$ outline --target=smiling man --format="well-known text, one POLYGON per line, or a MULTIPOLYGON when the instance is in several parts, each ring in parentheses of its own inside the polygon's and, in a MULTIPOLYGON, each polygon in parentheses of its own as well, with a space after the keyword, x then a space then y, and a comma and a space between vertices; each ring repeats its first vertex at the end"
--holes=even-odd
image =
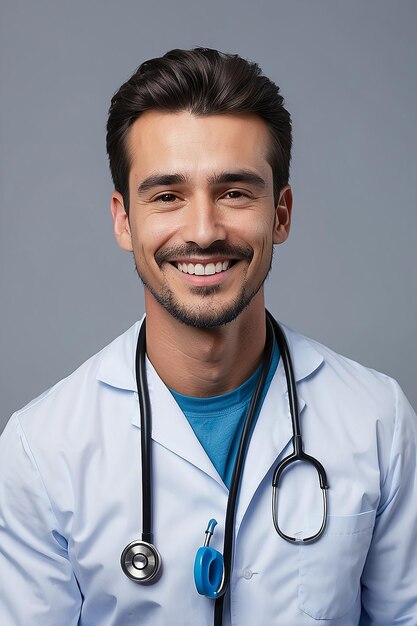
POLYGON ((132 253, 144 288, 146 316, 67 378, 12 417, 0 441, 0 617, 6 626, 122 626, 145 625, 202 626, 211 624, 308 626, 325 620, 329 626, 411 626, 417 624, 417 542, 416 417, 397 383, 277 324, 265 310, 264 283, 271 267, 274 246, 287 241, 291 225, 292 194, 289 182, 292 125, 277 86, 254 65, 236 56, 200 48, 191 51, 175 50, 143 64, 112 98, 107 129, 107 147, 115 190, 110 201, 116 239, 123 250, 132 253))
POLYGON ((147 317, 148 356, 166 384, 177 392, 201 397, 230 391, 247 379, 259 364, 265 341, 265 307, 262 287, 271 265, 273 244, 285 242, 289 231, 292 200, 290 188, 286 181, 279 187, 278 200, 275 204, 273 174, 268 158, 271 140, 268 128, 259 117, 249 113, 200 115, 184 110, 175 112, 152 110, 144 112, 132 125, 125 146, 130 159, 128 213, 125 208, 124 193, 113 193, 112 206, 116 238, 123 249, 134 252, 137 271, 144 285, 147 317), (166 356, 168 348, 176 362, 175 372, 166 356), (207 389, 201 386, 201 378, 207 381, 207 389))

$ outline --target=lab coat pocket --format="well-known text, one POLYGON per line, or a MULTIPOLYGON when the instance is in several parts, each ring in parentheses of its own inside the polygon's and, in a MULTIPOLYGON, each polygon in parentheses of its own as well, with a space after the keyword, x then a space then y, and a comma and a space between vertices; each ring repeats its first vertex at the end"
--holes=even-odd
POLYGON ((317 620, 336 619, 346 615, 355 602, 360 592, 360 580, 371 540, 375 518, 376 511, 368 511, 357 515, 347 516, 329 516, 325 533, 316 543, 299 545, 299 555, 300 559, 298 597, 299 608, 305 613, 317 620))

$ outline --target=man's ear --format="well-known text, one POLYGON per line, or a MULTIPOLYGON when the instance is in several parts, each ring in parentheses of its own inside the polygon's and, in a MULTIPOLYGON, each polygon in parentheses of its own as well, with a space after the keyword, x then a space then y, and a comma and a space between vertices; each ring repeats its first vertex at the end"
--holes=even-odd
POLYGON ((289 236, 291 224, 291 216, 293 200, 292 191, 290 185, 285 185, 280 191, 278 203, 275 210, 275 220, 273 238, 273 243, 278 244, 283 243, 289 236))
POLYGON ((110 208, 113 220, 114 234, 117 242, 122 249, 126 251, 133 251, 129 220, 127 212, 126 212, 122 195, 118 192, 114 191, 112 195, 110 208))

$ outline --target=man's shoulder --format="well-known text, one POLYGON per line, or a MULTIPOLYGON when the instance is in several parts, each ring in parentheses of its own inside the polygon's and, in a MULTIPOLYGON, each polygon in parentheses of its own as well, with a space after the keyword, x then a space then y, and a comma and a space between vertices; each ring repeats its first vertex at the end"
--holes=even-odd
POLYGON ((115 390, 135 390, 134 367, 134 357, 136 346, 136 341, 140 322, 137 322, 128 329, 83 363, 69 375, 52 386, 15 413, 19 421, 26 424, 37 419, 58 419, 60 415, 68 416, 84 410, 90 400, 92 404, 105 387, 109 387, 115 390))
POLYGON ((403 440, 414 441, 417 435, 417 422, 415 413, 399 384, 394 378, 345 356, 317 341, 284 327, 296 369, 298 361, 302 363, 305 354, 316 353, 317 362, 322 361, 311 374, 303 379, 297 378, 301 384, 298 389, 305 402, 330 429, 336 424, 338 429, 342 423, 350 429, 354 429, 364 438, 377 436, 380 441, 384 441, 385 450, 388 455, 395 433, 402 433, 403 440))
POLYGON ((328 388, 330 392, 336 389, 360 396, 368 396, 383 402, 395 394, 394 388, 398 387, 398 383, 388 375, 342 354, 322 343, 314 339, 304 335, 288 327, 284 326, 294 363, 297 370, 297 362, 302 363, 305 355, 316 353, 319 365, 316 369, 317 376, 311 377, 317 385, 333 386, 328 388))

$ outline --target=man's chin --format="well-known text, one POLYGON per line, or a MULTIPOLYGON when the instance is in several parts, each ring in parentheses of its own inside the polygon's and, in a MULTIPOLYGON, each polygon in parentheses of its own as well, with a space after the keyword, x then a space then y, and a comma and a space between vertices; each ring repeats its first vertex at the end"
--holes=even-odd
MULTIPOLYGON (((201 329, 209 329, 223 326, 235 320, 248 305, 252 298, 245 297, 246 293, 242 293, 240 298, 228 305, 217 305, 210 299, 197 305, 193 305, 185 306, 171 298, 165 298, 158 295, 157 300, 173 318, 185 325, 201 329)), ((207 290, 211 290, 213 288, 207 287, 197 289, 203 289, 205 293, 199 293, 200 296, 208 296, 217 293, 217 287, 214 287, 215 291, 207 294, 207 290)))
POLYGON ((183 324, 194 328, 205 329, 215 328, 223 326, 231 322, 238 317, 240 311, 236 312, 224 312, 216 314, 215 313, 209 314, 206 313, 202 314, 181 310, 168 310, 168 312, 178 321, 183 324))

